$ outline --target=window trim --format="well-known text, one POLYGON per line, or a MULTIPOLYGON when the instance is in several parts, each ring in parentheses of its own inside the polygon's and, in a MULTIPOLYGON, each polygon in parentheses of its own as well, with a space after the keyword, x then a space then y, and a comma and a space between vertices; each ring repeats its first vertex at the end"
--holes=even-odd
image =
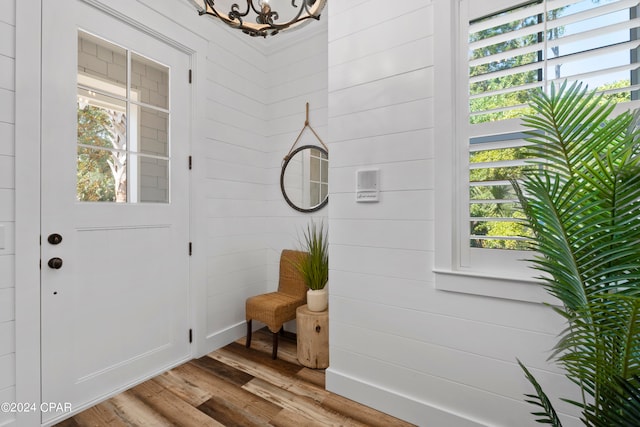
MULTIPOLYGON (((438 202, 435 207, 435 260, 434 264, 435 288, 441 290, 525 301, 558 304, 558 300, 547 294, 536 271, 530 268, 530 263, 515 260, 533 258, 536 253, 493 249, 474 249, 464 245, 462 216, 466 216, 465 196, 468 192, 466 174, 459 174, 468 167, 467 130, 469 125, 466 119, 467 91, 466 22, 472 10, 475 15, 480 3, 467 0, 450 1, 446 0, 434 0, 435 15, 440 17, 434 24, 434 74, 439 78, 434 88, 434 98, 436 103, 434 132, 438 136, 435 151, 435 197, 438 202), (479 266, 474 267, 469 264, 467 254, 472 251, 483 251, 479 266)), ((613 114, 640 106, 640 101, 633 101, 617 105, 613 114)), ((492 0, 491 6, 498 12, 503 4, 510 7, 518 6, 507 0, 492 0)))
POLYGON ((465 255, 463 251, 470 248, 462 248, 461 224, 462 216, 467 216, 466 210, 461 209, 464 197, 456 197, 456 194, 467 194, 467 180, 457 172, 468 166, 468 150, 459 140, 467 132, 461 132, 467 125, 467 120, 460 120, 460 109, 466 105, 466 85, 458 84, 468 78, 462 65, 467 63, 465 52, 461 47, 462 39, 461 17, 468 16, 468 3, 462 1, 434 0, 434 15, 439 17, 434 23, 434 74, 437 79, 434 89, 434 98, 436 103, 434 132, 437 137, 435 148, 435 224, 435 258, 434 262, 435 286, 438 290, 532 302, 558 303, 555 299, 546 293, 539 280, 534 278, 535 273, 525 262, 516 260, 533 254, 518 251, 478 249, 484 252, 491 251, 489 258, 494 258, 493 264, 488 260, 484 272, 465 265, 465 255))

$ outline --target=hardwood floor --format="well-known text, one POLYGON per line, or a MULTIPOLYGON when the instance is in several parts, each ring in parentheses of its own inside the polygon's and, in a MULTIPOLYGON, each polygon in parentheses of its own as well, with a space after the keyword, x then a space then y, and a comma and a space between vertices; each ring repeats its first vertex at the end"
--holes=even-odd
POLYGON ((242 339, 199 359, 193 360, 170 371, 143 383, 56 425, 58 427, 99 426, 236 426, 241 427, 264 426, 370 426, 399 427, 413 425, 326 391, 324 370, 314 370, 302 366, 297 362, 295 341, 281 337, 277 361, 271 359, 271 334, 263 329, 254 333, 251 349, 246 349, 242 339))

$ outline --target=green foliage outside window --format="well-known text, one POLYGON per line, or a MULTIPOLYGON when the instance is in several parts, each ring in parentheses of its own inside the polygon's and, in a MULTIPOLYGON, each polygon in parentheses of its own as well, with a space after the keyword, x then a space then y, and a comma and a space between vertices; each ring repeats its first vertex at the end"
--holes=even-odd
MULTIPOLYGON (((469 182, 478 184, 470 187, 470 218, 483 218, 483 220, 471 221, 471 247, 501 249, 526 249, 526 242, 516 238, 528 234, 524 226, 519 222, 524 216, 518 212, 518 206, 509 202, 515 198, 515 194, 509 186, 492 184, 492 182, 503 181, 519 177, 522 172, 522 166, 499 167, 490 166, 481 168, 471 168, 469 172, 469 182), (515 221, 499 221, 503 218, 514 218, 515 221), (496 218, 496 221, 487 221, 486 218, 496 218), (507 236, 517 237, 514 239, 503 239, 507 236)), ((470 125, 519 117, 531 110, 527 103, 535 89, 516 90, 484 97, 485 93, 537 83, 540 79, 538 70, 531 70, 470 83, 470 125)), ((495 73, 502 70, 509 70, 538 61, 538 53, 534 51, 519 55, 514 55, 499 61, 469 66, 469 78, 495 73)), ((503 52, 507 52, 539 43, 538 36, 533 34, 496 43, 470 51, 470 61, 503 52)), ((503 161, 521 160, 525 158, 525 150, 521 147, 470 152, 469 161, 471 165, 482 163, 492 164, 503 161)), ((469 41, 471 43, 519 30, 538 23, 540 18, 536 15, 524 19, 518 20, 470 34, 469 41)))
POLYGON ((77 172, 77 201, 98 201, 127 202, 127 187, 126 178, 127 160, 126 117, 125 113, 106 108, 99 107, 88 104, 83 106, 79 105, 77 113, 77 137, 78 149, 77 172))
MULTIPOLYGON (((543 58, 544 40, 558 40, 565 34, 565 26, 551 26, 550 30, 507 39, 496 43, 490 43, 491 39, 518 32, 543 22, 544 15, 534 13, 529 16, 469 34, 469 43, 488 41, 488 45, 470 50, 469 83, 469 124, 474 125, 521 117, 534 114, 530 102, 543 87, 543 81, 560 77, 561 62, 555 66, 555 76, 543 76, 543 73, 554 72, 544 68, 543 58), (476 64, 472 61, 513 51, 515 53, 497 61, 476 64), (531 65, 535 67, 517 73, 519 67, 526 68, 531 65), (528 48, 532 51, 518 54, 517 52, 528 48)), ((533 235, 521 222, 524 217, 517 203, 513 203, 515 196, 512 190, 495 182, 520 178, 523 172, 527 151, 525 147, 512 147, 469 152, 470 212, 470 247, 528 250, 530 244, 525 240, 533 235), (504 166, 499 164, 511 161, 512 165, 504 166)), ((615 103, 631 101, 629 78, 596 87, 603 95, 601 102, 610 101, 615 103)), ((546 18, 550 23, 562 17, 567 7, 561 7, 547 12, 546 18)), ((550 44, 549 56, 560 57, 560 45, 550 44)), ((526 9, 529 5, 500 13, 507 14, 526 9)), ((475 22, 496 18, 492 16, 475 22)))
MULTIPOLYGON (((470 113, 489 111, 498 108, 517 106, 524 106, 524 111, 531 111, 526 105, 534 89, 528 89, 489 96, 483 96, 470 100, 470 113)), ((478 95, 506 88, 520 87, 526 84, 539 82, 540 78, 537 69, 484 80, 470 84, 469 95, 478 95)), ((499 61, 470 67, 469 72, 470 78, 496 72, 502 70, 511 70, 517 67, 538 62, 538 52, 530 52, 520 55, 515 55, 499 61)), ((479 59, 503 52, 508 52, 523 47, 534 45, 539 42, 537 35, 526 35, 528 36, 511 39, 471 51, 470 60, 479 59)), ((484 30, 470 35, 469 43, 490 38, 513 32, 538 23, 539 19, 536 15, 484 30)), ((497 112, 487 113, 471 116, 470 120, 471 124, 521 117, 523 113, 523 108, 516 108, 497 112)))
POLYGON ((115 201, 115 194, 114 176, 109 165, 109 161, 112 155, 110 150, 98 149, 98 147, 111 148, 112 128, 112 120, 104 110, 87 104, 84 108, 78 108, 77 117, 77 132, 78 144, 93 146, 97 148, 78 146, 77 181, 77 199, 83 201, 115 201))

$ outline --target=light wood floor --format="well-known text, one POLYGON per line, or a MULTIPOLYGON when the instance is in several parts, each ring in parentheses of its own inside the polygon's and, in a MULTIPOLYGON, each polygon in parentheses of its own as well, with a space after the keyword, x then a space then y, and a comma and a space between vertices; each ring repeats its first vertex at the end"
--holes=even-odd
POLYGON ((244 338, 204 357, 189 362, 137 386, 58 424, 57 427, 98 426, 236 426, 241 427, 264 426, 385 426, 412 426, 407 423, 342 397, 325 391, 325 370, 315 370, 303 367, 297 362, 295 341, 281 337, 277 361, 271 359, 271 334, 262 330, 254 334, 251 350, 244 347, 244 338))

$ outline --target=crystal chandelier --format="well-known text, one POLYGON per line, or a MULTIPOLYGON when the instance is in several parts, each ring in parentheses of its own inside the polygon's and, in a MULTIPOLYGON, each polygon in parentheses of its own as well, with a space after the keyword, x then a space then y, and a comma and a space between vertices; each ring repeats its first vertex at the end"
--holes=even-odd
POLYGON ((251 36, 260 36, 275 35, 282 31, 298 28, 308 23, 312 19, 319 20, 321 12, 325 5, 327 0, 290 0, 290 6, 288 0, 246 0, 246 6, 242 6, 236 1, 229 5, 232 1, 214 0, 190 0, 196 7, 200 15, 209 15, 218 19, 230 26, 241 30, 251 36), (280 7, 285 6, 285 10, 275 10, 276 4, 280 7), (222 10, 229 10, 225 14, 222 10))

